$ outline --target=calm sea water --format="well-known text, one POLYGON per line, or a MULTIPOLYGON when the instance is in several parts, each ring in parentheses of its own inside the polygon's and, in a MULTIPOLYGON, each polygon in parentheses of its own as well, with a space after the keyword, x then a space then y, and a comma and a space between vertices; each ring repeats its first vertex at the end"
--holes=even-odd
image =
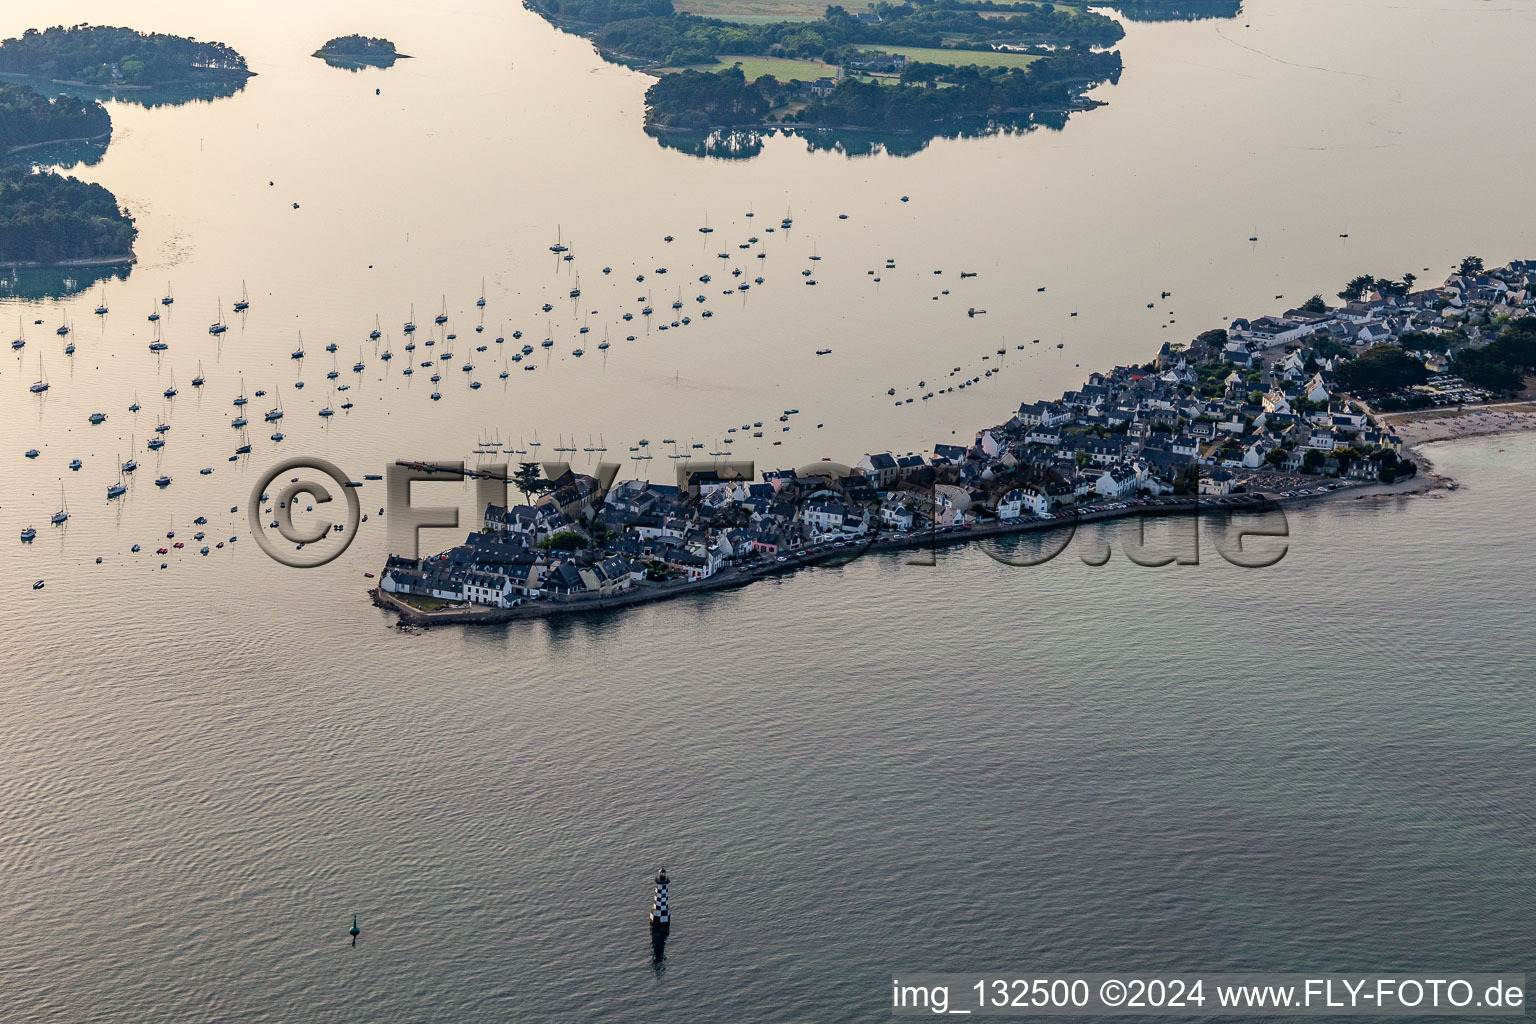
POLYGON ((1536 572, 1522 524, 1506 512, 1536 494, 1536 438, 1466 441, 1441 455, 1465 486, 1454 494, 1382 503, 1348 502, 1293 514, 1291 550, 1272 570, 1238 570, 1210 556, 1197 568, 1149 570, 1117 558, 1092 569, 1070 554, 1041 569, 1009 569, 968 548, 920 569, 893 555, 604 619, 402 635, 354 592, 321 610, 307 589, 200 586, 169 610, 117 587, 100 595, 98 618, 29 609, 0 717, 1 998, 12 1020, 880 1020, 893 970, 1516 968, 1530 963, 1536 867, 1530 794, 1536 775, 1528 613, 1536 572), (676 923, 658 971, 645 922, 649 871, 671 868, 676 923), (364 934, 354 950, 344 934, 356 912, 364 934))
MULTIPOLYGON (((1229 316, 1279 307, 1355 275, 1532 255, 1533 212, 1520 202, 1534 145, 1499 101, 1473 102, 1447 82, 1476 82, 1479 97, 1521 96, 1536 14, 1482 4, 1268 3, 1233 21, 1130 26, 1123 83, 1060 134, 937 143, 916 157, 847 159, 779 139, 751 162, 702 161, 658 146, 638 130, 645 81, 514 6, 465 2, 425 17, 409 4, 268 5, 261 20, 214 4, 146 4, 134 25, 229 41, 260 73, 235 97, 169 108, 111 104, 118 132, 103 158, 73 172, 111 186, 139 219, 139 263, 96 319, 97 290, 62 300, 0 299, 0 323, 24 319, 25 355, 0 363, 0 535, 36 523, 39 541, 7 550, 8 674, 0 721, 0 1020, 820 1020, 882 1017, 890 972, 925 969, 1518 967, 1531 961, 1533 722, 1527 621, 1533 571, 1519 515, 1536 489, 1531 438, 1476 440, 1442 452, 1462 491, 1392 504, 1346 503, 1294 515, 1292 552, 1274 569, 1087 567, 1070 555, 1041 570, 1013 570, 966 550, 923 569, 889 556, 600 620, 401 635, 362 595, 385 552, 375 529, 324 570, 283 570, 244 539, 208 557, 130 555, 206 514, 211 539, 238 534, 252 482, 282 454, 324 454, 359 476, 401 456, 455 457, 482 435, 599 438, 616 458, 639 436, 722 444, 726 427, 800 407, 795 430, 739 452, 775 464, 928 446, 1229 316), (405 315, 426 325, 446 301, 457 341, 436 404, 424 377, 400 378, 405 315), (289 440, 227 464, 243 385, 282 392, 289 440), (329 35, 386 34, 416 58, 385 72, 346 73, 304 56, 329 35), (717 315, 665 334, 618 318, 645 293, 666 313, 682 279, 717 315), (677 925, 657 965, 644 921, 651 871, 671 868, 677 925), (996 365, 1006 370, 975 388, 896 409, 884 390, 996 365), (560 343, 502 384, 492 337, 560 343), (769 257, 729 259, 765 284, 727 299, 720 260, 751 232, 769 257), (357 408, 323 426, 329 340, 357 408), (218 343, 204 329, 245 281, 253 309, 218 343), (101 498, 131 444, 144 464, 125 502, 101 498), (177 298, 156 360, 145 316, 170 282, 177 298), (366 336, 378 314, 397 357, 389 375, 366 336), (173 424, 162 458, 142 451, 157 415, 173 424), (40 351, 53 388, 41 402, 27 393, 40 351), (73 516, 64 530, 47 527, 63 480, 73 516), (579 259, 557 264, 546 250, 559 230, 579 259), (68 315, 77 354, 51 332, 68 315), (794 231, 766 234, 791 207, 794 231)), ((112 4, 7 5, 0 28, 127 18, 112 4)), ((429 500, 469 505, 469 490, 444 485, 429 500)))

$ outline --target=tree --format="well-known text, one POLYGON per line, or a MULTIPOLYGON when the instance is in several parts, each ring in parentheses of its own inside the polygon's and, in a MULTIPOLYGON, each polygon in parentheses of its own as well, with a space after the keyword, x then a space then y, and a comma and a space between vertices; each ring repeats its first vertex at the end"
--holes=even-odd
POLYGON ((1467 256, 1460 263, 1458 271, 1459 275, 1468 277, 1475 276, 1482 274, 1484 270, 1484 264, 1482 258, 1475 256, 1467 256))
POLYGON ((1286 462, 1290 455, 1284 448, 1276 447, 1268 452, 1265 457, 1265 461, 1272 466, 1278 466, 1286 462))
POLYGON ((549 490, 552 486, 551 482, 543 478, 540 465, 536 462, 521 463, 513 475, 513 483, 524 496, 525 500, 530 500, 535 495, 549 490))
POLYGON ((1327 306, 1320 294, 1316 294, 1297 308, 1305 312, 1316 314, 1321 314, 1326 312, 1327 306))
POLYGON ((1390 394, 1424 382, 1429 374, 1423 364, 1398 348, 1379 344, 1336 370, 1336 378, 1342 390, 1359 395, 1390 394))
POLYGON ((1338 295, 1339 298, 1347 302, 1358 301, 1364 298, 1378 283, 1372 275, 1359 275, 1352 279, 1338 295))
POLYGON ((1304 471, 1311 473, 1316 473, 1321 466, 1324 460, 1324 456, 1320 449, 1310 448, 1304 453, 1302 464, 1304 471))

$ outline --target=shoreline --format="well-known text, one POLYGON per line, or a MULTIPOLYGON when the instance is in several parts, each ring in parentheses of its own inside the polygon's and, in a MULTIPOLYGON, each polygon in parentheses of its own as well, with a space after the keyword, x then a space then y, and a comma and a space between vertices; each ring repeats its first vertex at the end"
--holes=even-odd
POLYGON ((372 65, 387 64, 400 59, 413 59, 411 55, 400 53, 394 53, 387 56, 379 55, 363 55, 332 51, 327 51, 322 49, 313 52, 310 56, 324 59, 343 60, 372 65))
POLYGON ((23 269, 62 269, 80 267, 112 266, 137 262, 136 254, 131 251, 126 254, 98 257, 81 258, 61 261, 0 261, 0 267, 8 268, 13 271, 23 269))
POLYGON ((62 138, 29 143, 11 147, 5 151, 5 156, 36 148, 73 143, 85 143, 92 144, 102 140, 110 141, 111 135, 110 131, 89 137, 80 137, 62 138))
POLYGON ((1421 473, 1427 473, 1452 490, 1459 486, 1454 480, 1438 473, 1427 447, 1442 442, 1536 431, 1536 400, 1517 400, 1455 409, 1442 408, 1401 413, 1378 414, 1383 421, 1391 425, 1421 466, 1421 473))
POLYGON ((1441 442, 1536 431, 1536 399, 1465 408, 1459 411, 1431 410, 1386 415, 1403 435, 1402 425, 1428 421, 1435 424, 1417 431, 1421 436, 1403 439, 1419 468, 1415 476, 1392 483, 1358 483, 1318 477, 1318 483, 1339 482, 1338 489, 1288 498, 1269 497, 1262 492, 1230 496, 1241 500, 1218 504, 1211 498, 1176 499, 1167 504, 1076 514, 1060 520, 985 525, 959 530, 894 534, 862 546, 856 541, 846 548, 807 554, 792 554, 786 562, 727 568, 703 581, 642 585, 616 596, 572 601, 531 601, 508 609, 457 607, 427 613, 374 586, 366 591, 375 606, 397 614, 397 628, 428 628, 439 625, 493 625, 573 615, 589 615, 741 587, 763 579, 825 564, 843 564, 862 556, 928 547, 957 547, 995 537, 1054 532, 1067 527, 1141 517, 1188 516, 1309 505, 1347 497, 1353 500, 1417 497, 1439 490, 1459 490, 1459 482, 1439 472, 1426 447, 1441 442), (1494 409, 1510 411, 1488 429, 1470 431, 1451 429, 1458 421, 1489 414, 1494 409))
POLYGON ((1057 519, 894 534, 884 537, 878 532, 868 544, 857 538, 846 547, 791 555, 783 562, 728 567, 704 580, 665 584, 643 583, 614 596, 564 601, 531 601, 509 608, 458 606, 428 613, 375 586, 366 591, 375 606, 397 614, 396 628, 427 628, 438 625, 488 625, 616 611, 648 604, 745 586, 760 580, 823 564, 840 565, 867 555, 925 548, 958 547, 996 537, 1051 533, 1070 527, 1142 517, 1196 516, 1289 507, 1331 500, 1414 496, 1457 485, 1447 478, 1423 472, 1394 484, 1341 482, 1336 490, 1284 498, 1271 498, 1261 493, 1231 496, 1223 504, 1210 497, 1169 499, 1166 503, 1070 514, 1057 519))
POLYGON ((709 137, 717 133, 749 132, 764 133, 780 130, 790 133, 799 130, 865 134, 875 137, 933 135, 951 129, 962 129, 968 124, 1005 124, 1007 118, 1032 118, 1036 115, 1056 113, 1068 115, 1090 111, 1109 105, 1108 101, 1092 100, 1088 106, 1012 108, 992 114, 937 120, 923 127, 911 128, 889 128, 862 126, 827 125, 807 122, 764 122, 746 125, 716 125, 699 128, 682 128, 660 124, 647 118, 642 121, 642 129, 651 136, 664 135, 709 137))
POLYGON ((1317 480, 1342 484, 1335 490, 1287 498, 1273 498, 1261 493, 1231 496, 1242 500, 1218 504, 1211 498, 1177 499, 1162 506, 1142 506, 1073 515, 1060 520, 1026 522, 1015 525, 995 524, 941 532, 918 532, 880 537, 865 545, 856 541, 845 548, 790 556, 787 561, 724 569, 703 581, 640 585, 616 596, 572 601, 530 601, 512 608, 456 607, 427 613, 374 586, 366 591, 377 608, 397 614, 396 628, 408 629, 447 625, 495 625, 551 618, 592 615, 746 586, 756 581, 826 564, 839 565, 863 556, 923 548, 958 547, 996 537, 1055 532, 1065 528, 1137 517, 1194 516, 1318 504, 1326 501, 1416 497, 1442 490, 1458 490, 1458 481, 1437 471, 1426 446, 1448 441, 1536 431, 1536 399, 1465 408, 1460 411, 1433 410, 1381 415, 1393 421, 1402 436, 1402 425, 1428 421, 1435 424, 1416 432, 1423 436, 1403 440, 1420 468, 1414 476, 1391 484, 1317 480), (1499 425, 1472 431, 1451 428, 1459 421, 1489 413, 1501 409, 1499 425))

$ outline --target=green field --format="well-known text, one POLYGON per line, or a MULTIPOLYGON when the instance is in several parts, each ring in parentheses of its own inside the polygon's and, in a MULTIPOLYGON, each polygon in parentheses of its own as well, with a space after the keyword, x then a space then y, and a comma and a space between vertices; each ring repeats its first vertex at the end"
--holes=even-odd
MULTIPOLYGON (((1056 11, 1076 14, 1082 12, 1087 8, 1057 2, 1052 4, 1056 11)), ((987 19, 1009 17, 1018 12, 994 11, 979 11, 980 16, 987 19)))
POLYGON ((829 0, 675 0, 675 9, 700 16, 736 21, 770 22, 785 20, 813 20, 823 17, 829 0))
POLYGON ((771 75, 781 81, 813 81, 820 78, 835 76, 836 69, 814 61, 756 56, 737 56, 721 55, 717 64, 693 66, 693 70, 712 72, 722 71, 739 63, 748 82, 764 75, 771 75))
POLYGON ((821 19, 805 15, 784 16, 772 15, 720 15, 715 16, 718 20, 734 24, 747 25, 768 25, 782 23, 810 23, 821 19))
POLYGON ((904 55, 911 61, 957 66, 1004 67, 1024 67, 1040 58, 1036 55, 991 51, 979 51, 897 46, 870 45, 859 48, 867 51, 904 55))

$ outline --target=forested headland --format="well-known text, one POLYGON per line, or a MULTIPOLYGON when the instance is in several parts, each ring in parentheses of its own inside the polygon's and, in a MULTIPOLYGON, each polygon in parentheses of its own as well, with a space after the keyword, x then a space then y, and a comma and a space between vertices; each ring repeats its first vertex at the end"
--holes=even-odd
POLYGON ((244 57, 228 45, 157 33, 144 33, 121 27, 78 25, 26 30, 21 36, 0 41, 0 73, 28 75, 59 82, 78 82, 99 88, 126 87, 142 88, 198 82, 213 79, 244 79, 251 75, 244 57))
POLYGON ((98 101, 65 96, 50 100, 27 85, 14 83, 0 83, 0 166, 6 162, 5 154, 18 148, 59 141, 79 139, 97 139, 110 134, 112 126, 111 117, 105 107, 98 101))
POLYGON ((0 167, 0 264, 57 264, 75 261, 130 259, 136 232, 133 220, 118 204, 116 197, 105 187, 51 172, 36 172, 29 166, 0 167))
POLYGON ((85 260, 131 259, 136 230, 132 218, 119 207, 116 197, 105 187, 33 167, 26 150, 41 144, 78 139, 98 139, 111 133, 111 116, 100 102, 68 96, 50 100, 23 83, 5 83, 0 84, 0 264, 49 265, 85 260))

